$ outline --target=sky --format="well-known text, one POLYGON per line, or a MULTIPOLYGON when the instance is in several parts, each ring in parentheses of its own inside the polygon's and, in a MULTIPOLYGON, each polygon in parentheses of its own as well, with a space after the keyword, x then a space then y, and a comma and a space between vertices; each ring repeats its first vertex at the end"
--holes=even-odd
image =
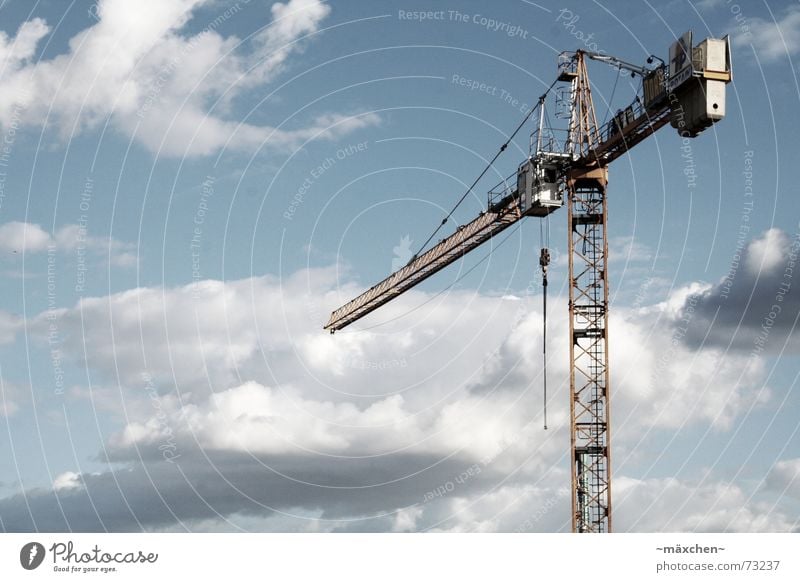
MULTIPOLYGON (((0 1, 0 531, 394 531, 568 532, 570 524, 566 211, 527 220, 335 336, 322 331, 331 311, 404 264, 449 211, 556 76, 557 55, 583 48, 643 64, 650 54, 666 60, 670 43, 690 28, 696 40, 730 35, 733 69, 725 119, 686 143, 669 125, 611 164, 609 182, 612 493, 615 531, 800 531, 799 351, 800 206, 794 168, 800 167, 797 57, 800 52, 800 3, 786 1, 672 0, 541 2, 242 0, 0 1), (543 427, 542 302, 538 256, 546 227, 552 256, 548 318, 548 430, 543 427)), ((454 214, 448 232, 485 210, 487 191, 512 173, 529 154, 529 122, 454 214)), ((635 97, 639 82, 600 63, 589 65, 598 120, 607 119, 635 97)))

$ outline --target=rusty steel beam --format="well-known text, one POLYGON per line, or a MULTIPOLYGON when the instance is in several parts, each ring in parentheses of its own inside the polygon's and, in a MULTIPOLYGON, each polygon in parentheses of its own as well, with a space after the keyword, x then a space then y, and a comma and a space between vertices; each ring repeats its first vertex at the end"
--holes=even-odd
POLYGON ((626 151, 634 139, 644 139, 649 123, 644 114, 615 136, 603 141, 597 124, 588 75, 582 53, 576 55, 576 76, 572 82, 573 104, 571 131, 578 138, 573 142, 577 159, 566 173, 567 197, 570 334, 570 408, 571 426, 572 526, 575 533, 603 533, 612 531, 611 494, 609 367, 608 340, 608 249, 606 191, 608 176, 606 164, 626 151))
POLYGON ((608 349, 608 252, 606 195, 607 169, 593 168, 572 168, 567 178, 568 190, 569 267, 570 277, 569 300, 571 341, 570 346, 570 398, 573 496, 572 501, 573 532, 581 533, 599 533, 612 531, 611 502, 610 414, 610 387, 608 349))
POLYGON ((497 205, 480 215, 471 222, 461 227, 454 233, 440 242, 435 246, 354 299, 332 312, 328 323, 323 327, 332 333, 349 325, 408 290, 450 264, 518 221, 523 217, 515 191, 497 205))

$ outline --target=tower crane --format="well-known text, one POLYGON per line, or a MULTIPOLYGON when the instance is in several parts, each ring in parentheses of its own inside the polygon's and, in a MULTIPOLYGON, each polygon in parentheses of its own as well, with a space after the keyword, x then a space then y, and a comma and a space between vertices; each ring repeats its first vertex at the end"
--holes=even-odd
MULTIPOLYGON (((523 123, 539 108, 539 123, 531 138, 531 153, 513 175, 489 192, 486 210, 395 272, 333 312, 324 327, 332 333, 355 322, 410 289, 527 216, 546 217, 566 203, 569 265, 571 484, 572 531, 582 533, 612 531, 610 421, 608 234, 606 202, 609 164, 669 122, 683 138, 694 137, 725 116, 726 84, 732 80, 729 38, 708 38, 693 47, 691 30, 671 44, 668 64, 651 55, 646 66, 637 66, 605 54, 580 50, 559 54, 557 78, 526 117, 523 123), (587 67, 588 60, 600 61, 641 78, 643 87, 632 103, 603 125, 597 122, 587 67), (545 101, 560 82, 561 103, 567 105, 567 128, 545 127, 545 101)), ((543 248, 539 259, 545 285, 549 252, 543 248)), ((494 161, 516 135, 516 130, 495 156, 494 161)))

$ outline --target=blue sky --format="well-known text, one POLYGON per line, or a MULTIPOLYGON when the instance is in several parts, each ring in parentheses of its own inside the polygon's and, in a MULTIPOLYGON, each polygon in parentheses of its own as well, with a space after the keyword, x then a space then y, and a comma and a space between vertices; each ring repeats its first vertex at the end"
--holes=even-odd
MULTIPOLYGON (((620 530, 796 531, 800 493, 797 423, 796 259, 800 222, 795 183, 798 81, 793 63, 800 49, 800 8, 796 2, 574 2, 398 2, 292 1, 26 2, 2 2, 0 129, 5 150, 0 151, 0 370, 3 388, 0 466, 0 529, 408 531, 412 530, 561 531, 568 529, 565 211, 550 217, 552 253, 551 431, 541 431, 541 316, 537 272, 540 221, 530 218, 484 261, 498 240, 425 282, 419 288, 333 338, 320 330, 331 310, 383 277, 425 240, 555 76, 557 53, 586 47, 641 64, 651 53, 666 59, 669 45, 688 28, 697 39, 731 34, 735 77, 727 91, 727 116, 685 148, 669 126, 611 165, 609 191, 611 251, 615 499, 620 530), (696 181, 686 179, 687 154, 695 165, 696 181)), ((528 155, 529 123, 453 217, 463 224, 485 208, 485 193, 528 155)), ((599 62, 590 69, 599 119, 632 101, 638 86, 599 62)))

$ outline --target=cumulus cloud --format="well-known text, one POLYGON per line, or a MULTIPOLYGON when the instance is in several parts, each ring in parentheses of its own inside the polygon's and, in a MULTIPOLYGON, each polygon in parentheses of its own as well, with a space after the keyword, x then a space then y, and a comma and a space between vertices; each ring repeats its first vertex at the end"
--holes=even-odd
POLYGON ((416 506, 405 508, 398 510, 394 517, 394 523, 392 527, 392 531, 397 532, 404 532, 415 531, 417 528, 417 522, 423 512, 423 508, 416 506))
POLYGON ((273 24, 255 36, 254 42, 258 47, 259 53, 265 56, 252 73, 249 81, 267 81, 282 69, 286 60, 293 50, 297 50, 298 39, 316 32, 319 27, 319 23, 330 14, 330 6, 318 0, 294 0, 286 4, 278 3, 272 4, 271 11, 273 24))
POLYGON ((0 123, 4 126, 24 124, 41 125, 47 120, 66 140, 75 132, 99 126, 110 119, 112 125, 154 152, 175 156, 212 154, 224 147, 251 151, 258 147, 289 147, 311 138, 330 139, 379 121, 376 115, 335 113, 321 114, 300 127, 290 122, 290 128, 253 125, 225 119, 222 114, 236 97, 248 89, 269 82, 302 47, 306 37, 318 31, 330 8, 317 0, 293 0, 272 5, 272 23, 246 43, 233 36, 223 37, 216 30, 230 15, 231 7, 196 34, 190 35, 184 29, 200 6, 213 4, 207 0, 148 0, 134 4, 125 0, 99 0, 96 23, 70 39, 68 52, 49 59, 33 60, 38 44, 49 32, 49 26, 39 18, 23 23, 14 38, 0 37, 0 57, 6 56, 0 77, 6 89, 0 99, 0 123))
POLYGON ((50 32, 50 28, 45 21, 39 18, 35 18, 23 23, 18 30, 16 35, 12 40, 4 31, 0 31, 0 60, 7 66, 11 68, 16 68, 30 61, 34 55, 39 42, 44 37, 50 32))
POLYGON ((54 240, 49 233, 36 224, 27 223, 16 221, 12 221, 0 225, 0 250, 7 252, 22 252, 26 251, 32 253, 41 252, 47 249, 48 245, 53 244, 54 240))
POLYGON ((31 254, 41 253, 51 248, 60 253, 73 253, 79 250, 89 252, 97 256, 108 256, 112 265, 123 267, 135 266, 138 262, 138 255, 133 244, 123 242, 111 237, 100 237, 89 234, 86 225, 70 224, 60 227, 53 235, 37 224, 17 221, 12 221, 0 225, 0 252, 10 253, 31 254))
POLYGON ((736 38, 741 42, 754 45, 759 58, 763 62, 776 62, 783 58, 789 58, 800 52, 800 7, 793 5, 788 7, 775 19, 768 20, 760 17, 747 17, 742 21, 748 29, 739 33, 736 38))
MULTIPOLYGON (((792 531, 798 525, 791 512, 756 498, 737 485, 716 480, 696 482, 674 478, 658 478, 636 479, 618 475, 614 482, 615 501, 614 528, 616 532, 743 532, 792 531)), ((567 482, 568 474, 556 471, 537 482, 530 478, 528 483, 515 482, 497 487, 481 494, 455 495, 436 504, 426 505, 416 519, 417 528, 431 531, 482 532, 557 532, 570 531, 570 490, 552 483, 567 482)))
POLYGON ((767 480, 767 484, 770 489, 782 495, 787 494, 792 496, 796 499, 800 500, 800 458, 793 458, 784 460, 777 463, 771 470, 767 480))
POLYGON ((64 490, 81 488, 81 476, 75 472, 67 471, 56 476, 53 482, 52 490, 56 492, 64 490))
POLYGON ((9 417, 17 413, 20 407, 20 403, 25 399, 25 391, 20 388, 17 384, 0 379, 0 417, 9 417))
POLYGON ((750 275, 771 275, 780 267, 784 266, 791 249, 791 242, 787 234, 778 228, 771 228, 750 242, 745 258, 745 263, 750 275))
MULTIPOLYGON (((375 315, 376 321, 398 319, 381 328, 331 336, 320 331, 326 313, 339 299, 331 290, 335 269, 317 269, 299 272, 282 280, 267 276, 227 282, 207 281, 171 289, 141 288, 99 298, 82 298, 75 307, 44 313, 28 322, 32 336, 45 339, 53 316, 65 337, 81 337, 81 342, 64 342, 64 354, 100 374, 103 381, 119 380, 126 391, 142 393, 149 376, 161 396, 175 397, 173 414, 190 426, 195 416, 204 422, 191 430, 212 445, 223 435, 253 444, 259 453, 274 452, 264 432, 277 431, 299 446, 314 449, 317 441, 331 447, 323 452, 375 452, 380 445, 399 447, 413 442, 430 430, 449 440, 444 448, 476 446, 478 455, 490 454, 504 436, 503 424, 513 417, 513 405, 530 384, 540 382, 541 318, 531 297, 515 302, 458 291, 434 300, 425 293, 411 292, 375 315), (498 425, 480 419, 489 406, 498 412, 498 425), (224 425, 233 418, 239 419, 238 429, 229 432, 224 425), (400 318, 407 309, 424 304, 411 318, 400 318), (255 410, 275 411, 272 419, 256 414, 255 410), (346 436, 346 432, 361 431, 361 438, 346 436), (368 432, 377 426, 383 430, 382 436, 368 432), (463 433, 449 430, 460 423, 463 433)), ((741 409, 754 403, 753 387, 761 387, 762 368, 724 357, 723 351, 709 348, 698 353, 662 334, 651 334, 652 319, 618 310, 612 321, 612 364, 620 394, 617 405, 635 430, 641 427, 642 417, 669 429, 696 420, 725 426, 741 409), (705 379, 711 370, 732 382, 708 383, 705 379)), ((568 377, 566 305, 555 298, 551 323, 551 371, 556 385, 568 377)), ((355 287, 349 284, 344 294, 355 293, 355 287)), ((521 416, 507 427, 520 426, 521 416)))
POLYGON ((615 480, 614 489, 617 496, 616 502, 618 531, 675 531, 698 532, 745 532, 792 531, 798 524, 788 512, 779 509, 769 502, 756 500, 739 485, 720 481, 691 482, 673 478, 634 479, 622 477, 615 480))
POLYGON ((677 327, 683 329, 681 336, 690 345, 703 344, 748 351, 753 355, 785 351, 795 352, 799 347, 794 333, 800 316, 800 292, 797 288, 798 257, 800 253, 800 234, 791 237, 780 229, 772 228, 750 241, 736 257, 727 275, 716 284, 686 290, 673 296, 673 319, 677 327))

